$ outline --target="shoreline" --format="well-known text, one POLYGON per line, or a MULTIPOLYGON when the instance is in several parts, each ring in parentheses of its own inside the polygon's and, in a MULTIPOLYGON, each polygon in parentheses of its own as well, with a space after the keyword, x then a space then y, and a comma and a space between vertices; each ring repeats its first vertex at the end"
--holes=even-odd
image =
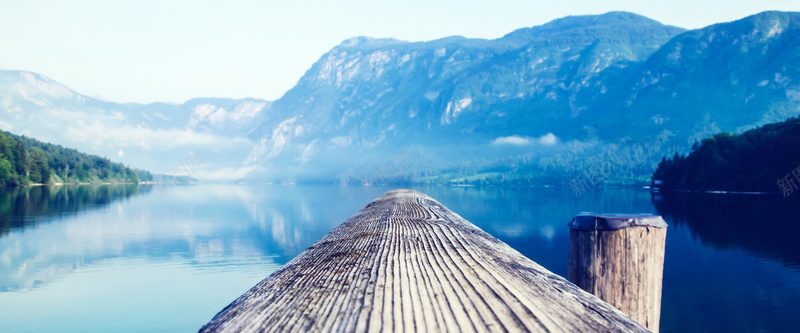
POLYGON ((96 183, 86 182, 64 183, 54 183, 50 184, 44 183, 33 183, 13 185, 5 185, 7 184, 0 185, 0 187, 26 187, 49 186, 56 186, 79 185, 149 185, 168 184, 161 182, 163 183, 148 181, 135 183, 131 182, 102 182, 96 183))
POLYGON ((669 189, 651 188, 651 192, 656 193, 670 192, 693 193, 723 194, 735 194, 758 195, 780 195, 780 192, 772 192, 750 191, 737 191, 715 190, 699 190, 677 189, 669 189))

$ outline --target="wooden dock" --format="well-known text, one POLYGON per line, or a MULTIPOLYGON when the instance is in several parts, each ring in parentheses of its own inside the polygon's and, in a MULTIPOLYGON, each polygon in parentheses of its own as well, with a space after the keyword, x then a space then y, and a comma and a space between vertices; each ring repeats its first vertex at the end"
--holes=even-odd
POLYGON ((345 331, 511 332, 522 331, 605 332, 611 331, 646 332, 645 328, 613 307, 542 267, 424 194, 409 190, 394 190, 382 195, 291 261, 226 307, 202 328, 200 332, 345 331))

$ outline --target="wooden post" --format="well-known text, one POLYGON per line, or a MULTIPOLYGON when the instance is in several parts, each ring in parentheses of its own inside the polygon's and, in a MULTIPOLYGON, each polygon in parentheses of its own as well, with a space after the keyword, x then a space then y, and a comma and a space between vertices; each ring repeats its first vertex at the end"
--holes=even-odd
POLYGON ((645 328, 613 307, 547 270, 422 193, 408 190, 395 190, 384 194, 221 311, 200 332, 347 331, 504 332, 534 331, 585 332, 646 332, 645 328))
POLYGON ((570 241, 568 279, 576 285, 617 308, 652 331, 658 333, 660 318, 662 283, 667 223, 660 216, 649 214, 598 214, 584 213, 577 216, 570 224, 570 241))

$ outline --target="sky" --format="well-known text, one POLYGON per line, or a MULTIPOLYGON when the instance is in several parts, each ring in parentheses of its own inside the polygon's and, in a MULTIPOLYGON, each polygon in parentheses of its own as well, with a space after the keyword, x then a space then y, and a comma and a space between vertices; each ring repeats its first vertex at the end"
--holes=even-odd
POLYGON ((286 1, 244 0, 217 1, 149 0, 98 0, 82 1, 0 0, 0 68, 37 72, 64 84, 82 94, 115 102, 161 102, 182 103, 194 97, 206 97, 279 99, 326 52, 347 38, 358 36, 388 37, 411 41, 427 41, 454 35, 476 38, 498 38, 516 29, 538 25, 569 15, 599 14, 619 10, 641 14, 665 24, 694 29, 717 23, 735 20, 767 10, 800 11, 800 0, 681 0, 659 1, 609 0, 565 0, 549 1, 501 0, 487 1, 463 0, 453 1, 409 0, 400 1, 310 0, 286 1))

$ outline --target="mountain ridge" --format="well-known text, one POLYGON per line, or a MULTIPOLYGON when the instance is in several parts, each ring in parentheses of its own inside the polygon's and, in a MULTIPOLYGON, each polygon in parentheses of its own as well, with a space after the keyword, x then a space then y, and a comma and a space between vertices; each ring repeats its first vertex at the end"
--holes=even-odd
MULTIPOLYGON (((244 178, 262 181, 299 181, 311 179, 362 183, 397 156, 413 156, 415 166, 403 169, 396 178, 411 181, 449 182, 458 179, 535 184, 564 184, 601 159, 614 155, 620 162, 608 182, 622 184, 645 182, 662 156, 686 151, 692 143, 722 131, 740 131, 800 114, 800 86, 793 78, 800 77, 796 64, 800 62, 797 12, 763 12, 743 19, 688 31, 627 12, 613 12, 600 15, 569 16, 538 26, 521 28, 495 39, 475 39, 453 36, 430 41, 410 42, 387 38, 354 37, 344 41, 321 56, 283 97, 272 102, 260 100, 194 99, 180 105, 130 105, 86 99, 92 105, 70 105, 64 109, 78 120, 58 116, 53 107, 26 102, 32 113, 43 112, 62 122, 91 149, 94 141, 119 146, 120 158, 131 150, 157 164, 198 147, 226 179, 244 178), (116 126, 131 134, 115 137, 105 134, 116 126), (85 120, 88 114, 102 118, 94 122, 85 120), (160 149, 161 154, 149 154, 148 149, 160 149)), ((15 101, 26 99, 0 81, 0 95, 12 96, 11 102, 1 104, 0 125, 18 125, 15 101)), ((112 156, 117 148, 104 147, 112 156)))
MULTIPOLYGON (((287 94, 273 104, 274 112, 283 116, 262 124, 258 130, 263 133, 258 146, 251 154, 249 162, 258 163, 259 156, 275 159, 301 135, 290 134, 288 124, 280 121, 289 121, 294 128, 316 128, 324 133, 340 133, 323 139, 351 144, 356 136, 366 145, 379 144, 390 135, 413 144, 422 144, 427 140, 419 138, 426 135, 429 140, 442 140, 465 131, 479 134, 465 139, 473 144, 486 143, 499 137, 520 134, 508 130, 500 135, 480 132, 494 132, 497 127, 507 126, 493 119, 485 119, 469 114, 471 109, 486 107, 478 103, 492 104, 512 102, 527 95, 537 95, 539 103, 548 103, 546 95, 559 93, 564 80, 562 71, 570 71, 591 77, 593 68, 583 68, 577 63, 571 69, 559 66, 581 58, 580 52, 602 43, 609 49, 616 47, 616 37, 604 30, 575 32, 575 21, 586 21, 585 25, 603 27, 620 18, 648 24, 658 42, 645 42, 644 38, 623 40, 634 45, 607 56, 595 65, 605 68, 629 60, 637 60, 637 54, 655 51, 657 46, 684 30, 664 25, 631 13, 611 13, 600 17, 572 17, 554 21, 550 26, 570 21, 567 35, 561 30, 546 29, 550 35, 519 36, 537 27, 521 29, 494 40, 473 40, 457 37, 414 43, 394 41, 358 48, 349 45, 364 45, 346 42, 346 47, 337 46, 320 58, 287 94), (391 131, 406 118, 418 118, 400 131, 391 131), (359 118, 363 113, 370 113, 369 117, 360 120, 365 126, 347 124, 351 118, 359 118), (487 86, 492 76, 500 77, 501 85, 497 87, 487 86), (548 62, 536 73, 536 59, 548 62), (457 122, 474 124, 471 128, 458 127, 457 122), (565 40, 571 44, 564 50, 565 40), (534 72, 524 77, 524 71, 534 72), (516 84, 514 77, 521 77, 516 84)), ((308 141, 295 145, 295 151, 279 169, 304 160, 297 157, 311 145, 318 145, 322 142, 320 138, 312 144, 308 141)), ((528 134, 538 137, 552 132, 545 130, 528 134)), ((503 118, 502 111, 489 118, 503 118)))
POLYGON ((118 162, 157 172, 166 172, 181 160, 181 156, 198 153, 206 157, 211 168, 237 168, 253 144, 245 136, 251 131, 257 115, 269 112, 271 101, 256 99, 194 98, 183 104, 174 104, 159 102, 145 104, 135 103, 118 103, 100 100, 81 94, 42 74, 17 70, 0 70, 0 129, 35 138, 42 141, 77 149, 81 151, 110 158, 118 162))
MULTIPOLYGON (((278 172, 262 176, 294 179, 319 168, 307 165, 317 159, 328 168, 339 170, 339 180, 365 179, 370 171, 400 152, 415 151, 449 161, 439 165, 425 164, 422 173, 440 173, 467 168, 481 175, 481 168, 506 168, 505 178, 524 178, 552 174, 558 174, 562 181, 576 175, 602 155, 619 154, 624 162, 613 183, 645 182, 661 156, 685 151, 692 142, 725 130, 744 130, 766 119, 778 121, 798 113, 797 101, 781 102, 781 92, 795 97, 792 86, 780 87, 769 96, 748 85, 744 99, 726 102, 732 90, 716 72, 736 73, 770 64, 770 57, 760 54, 734 54, 723 47, 709 48, 701 38, 710 38, 713 43, 728 43, 751 34, 781 39, 789 53, 797 49, 785 33, 796 30, 798 13, 764 12, 743 19, 689 31, 664 25, 634 13, 613 12, 600 15, 570 16, 538 26, 519 29, 495 40, 473 40, 455 36, 427 42, 386 41, 370 44, 368 38, 332 48, 315 63, 289 92, 273 104, 274 117, 262 123, 250 137, 258 141, 247 162, 278 172), (697 57, 669 58, 673 45, 696 45, 697 57), (544 136, 553 137, 556 144, 545 147, 531 143, 544 136), (721 35, 715 30, 746 26, 735 33, 721 35), (724 66, 728 58, 744 63, 736 69, 724 66), (764 28, 778 20, 781 33, 764 28), (725 115, 728 110, 741 110, 739 114, 725 115), (336 163, 337 156, 352 156, 336 163), (454 148, 437 142, 454 142, 454 148)), ((420 178, 420 171, 408 170, 408 178, 420 178)), ((764 47, 765 41, 756 37, 754 47, 764 47)), ((800 58, 791 53, 782 63, 800 58)))

